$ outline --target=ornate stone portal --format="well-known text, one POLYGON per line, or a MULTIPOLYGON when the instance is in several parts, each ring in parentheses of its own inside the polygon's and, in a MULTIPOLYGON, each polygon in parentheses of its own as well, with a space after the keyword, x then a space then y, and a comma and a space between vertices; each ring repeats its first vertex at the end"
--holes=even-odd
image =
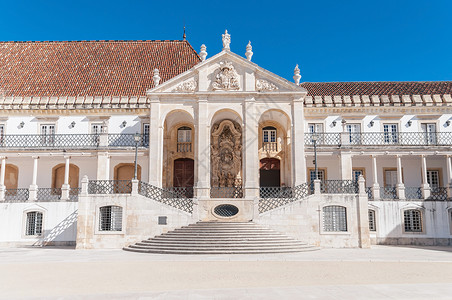
POLYGON ((241 172, 242 168, 242 135, 241 128, 239 124, 230 120, 223 120, 213 126, 211 133, 211 166, 212 170, 211 177, 211 187, 228 187, 241 186, 242 184, 241 172))

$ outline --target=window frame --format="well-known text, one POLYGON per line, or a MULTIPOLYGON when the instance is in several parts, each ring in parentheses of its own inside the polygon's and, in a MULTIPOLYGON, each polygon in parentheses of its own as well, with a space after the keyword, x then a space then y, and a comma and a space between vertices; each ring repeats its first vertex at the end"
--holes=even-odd
MULTIPOLYGON (((45 213, 43 210, 35 208, 23 211, 23 223, 22 238, 27 239, 32 238, 30 239, 37 238, 41 238, 44 236, 45 228, 45 222, 46 218, 45 213), (40 214, 41 216, 41 230, 40 234, 33 234, 28 234, 29 218, 29 214, 32 214, 30 213, 40 214)), ((35 233, 36 233, 36 223, 34 226, 35 233)))
POLYGON ((400 131, 401 125, 400 127, 400 122, 385 122, 381 124, 381 131, 383 134, 383 144, 386 145, 398 145, 400 142, 400 131), (395 125, 396 129, 395 133, 392 131, 385 132, 385 126, 392 126, 395 125), (388 138, 388 141, 385 140, 388 138), (394 140, 394 136, 396 137, 394 140))
MULTIPOLYGON (((323 181, 327 180, 327 168, 319 168, 319 166, 317 170, 319 173, 320 174, 320 172, 323 172, 324 173, 324 177, 323 181)), ((309 180, 311 180, 311 172, 315 172, 315 167, 308 167, 307 169, 307 173, 309 177, 309 180)), ((322 181, 320 178, 320 175, 319 177, 319 179, 322 181)), ((313 180, 312 181, 313 183, 313 180)))
POLYGON ((377 218, 376 217, 377 213, 375 209, 369 208, 368 211, 369 227, 369 231, 370 233, 374 233, 377 232, 377 221, 376 223, 377 218), (374 226, 371 226, 371 222, 372 224, 374 226), (372 219, 371 217, 372 214, 372 219))
MULTIPOLYGON (((349 226, 350 222, 350 207, 347 206, 342 204, 329 203, 326 205, 322 206, 321 211, 321 229, 320 233, 323 234, 330 234, 337 235, 344 234, 351 235, 349 226), (329 207, 344 208, 345 218, 345 230, 328 230, 326 227, 325 221, 326 215, 325 209, 329 207)), ((336 217, 332 216, 332 220, 336 217)), ((333 226, 334 228, 334 223, 333 226)))
MULTIPOLYGON (((96 214, 95 219, 96 217, 95 228, 95 234, 116 235, 125 233, 125 228, 124 224, 125 220, 125 213, 124 206, 116 203, 106 203, 102 205, 98 205, 96 208, 96 214), (108 207, 117 207, 121 208, 121 230, 102 230, 101 228, 102 224, 101 217, 102 219, 102 214, 101 209, 108 207)), ((111 214, 109 218, 112 218, 111 214)))
POLYGON ((436 187, 441 187, 443 186, 442 183, 443 182, 442 177, 442 169, 440 168, 427 168, 426 172, 427 174, 427 182, 432 190, 432 188, 433 188, 431 183, 429 182, 429 178, 431 179, 430 175, 429 177, 429 172, 438 172, 438 186, 436 187))
MULTIPOLYGON (((358 167, 356 168, 352 168, 352 180, 355 180, 354 173, 355 172, 359 171, 364 178, 365 179, 366 179, 366 175, 365 168, 363 167, 358 167)), ((357 179, 356 177, 356 182, 359 178, 359 175, 357 179)))
MULTIPOLYGON (((402 232, 405 234, 425 234, 425 226, 424 222, 425 218, 424 215, 425 211, 423 209, 416 207, 415 208, 411 207, 410 208, 406 208, 402 210, 402 232), (419 231, 417 230, 411 230, 407 231, 406 215, 404 214, 409 211, 415 211, 419 212, 419 216, 420 220, 419 222, 420 226, 421 227, 419 231)), ((413 221, 410 221, 410 223, 413 223, 413 221)), ((413 226, 412 224, 410 225, 413 226)))

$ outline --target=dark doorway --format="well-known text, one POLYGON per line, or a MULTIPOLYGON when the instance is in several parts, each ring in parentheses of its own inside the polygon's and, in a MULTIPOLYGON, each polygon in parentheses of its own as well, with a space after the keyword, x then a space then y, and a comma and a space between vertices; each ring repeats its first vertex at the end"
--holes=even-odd
POLYGON ((280 182, 280 160, 275 158, 265 158, 261 160, 260 161, 260 187, 280 187, 281 183, 280 182))
POLYGON ((194 175, 194 161, 191 159, 184 158, 182 159, 176 159, 174 162, 174 166, 173 187, 182 187, 187 188, 180 191, 183 195, 191 199, 193 195, 194 175))

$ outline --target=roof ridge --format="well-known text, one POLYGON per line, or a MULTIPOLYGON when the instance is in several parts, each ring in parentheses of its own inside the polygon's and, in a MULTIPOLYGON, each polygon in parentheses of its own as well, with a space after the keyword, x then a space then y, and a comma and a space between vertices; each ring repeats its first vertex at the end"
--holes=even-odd
POLYGON ((64 40, 60 41, 54 40, 49 40, 47 41, 0 41, 0 43, 67 43, 92 42, 185 42, 187 41, 181 40, 64 40))
POLYGON ((351 83, 349 84, 366 83, 451 83, 452 81, 452 80, 436 80, 432 81, 338 81, 312 82, 303 82, 300 84, 311 84, 309 83, 318 84, 323 84, 321 83, 328 84, 336 84, 334 83, 344 84, 351 83))

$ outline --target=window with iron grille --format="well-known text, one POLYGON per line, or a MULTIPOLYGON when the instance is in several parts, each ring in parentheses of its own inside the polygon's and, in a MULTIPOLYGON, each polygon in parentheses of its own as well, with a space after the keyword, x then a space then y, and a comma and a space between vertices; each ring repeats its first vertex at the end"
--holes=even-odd
POLYGON ((346 127, 346 129, 349 135, 349 143, 352 144, 360 144, 361 140, 361 128, 360 124, 347 124, 346 127))
POLYGON ((369 226, 369 230, 372 231, 376 231, 376 225, 375 210, 373 210, 369 209, 368 212, 369 226))
POLYGON ((34 211, 32 212, 28 212, 26 215, 26 230, 25 235, 30 236, 38 236, 42 235, 42 228, 43 214, 40 212, 34 211))
MULTIPOLYGON (((325 170, 323 169, 318 169, 317 171, 318 179, 323 182, 326 178, 325 177, 325 170)), ((311 169, 309 170, 310 182, 313 182, 316 178, 315 169, 311 169)))
POLYGON ((118 206, 103 206, 105 207, 100 207, 100 215, 99 230, 102 231, 122 231, 122 207, 118 206))
POLYGON ((359 176, 362 175, 364 176, 364 170, 362 169, 353 169, 352 172, 352 176, 353 180, 357 181, 359 180, 359 176))
POLYGON ((4 143, 5 127, 5 125, 4 124, 0 124, 0 145, 4 143))
POLYGON ((149 123, 145 123, 144 125, 143 123, 143 144, 147 146, 148 144, 149 146, 149 137, 150 129, 150 125, 149 123))
POLYGON ((410 210, 405 210, 404 213, 404 226, 405 232, 422 232, 422 213, 420 210, 412 209, 410 210))
POLYGON ((437 170, 427 170, 427 182, 430 186, 432 188, 438 188, 440 185, 439 175, 439 171, 437 170))
POLYGON ((397 144, 398 142, 398 128, 397 124, 385 124, 383 125, 384 135, 384 143, 387 144, 397 144))
POLYGON ((54 144, 55 140, 55 124, 42 124, 41 127, 41 143, 45 146, 54 144))
POLYGON ((323 227, 324 231, 329 232, 347 232, 347 223, 346 208, 342 206, 327 206, 323 208, 323 227))

